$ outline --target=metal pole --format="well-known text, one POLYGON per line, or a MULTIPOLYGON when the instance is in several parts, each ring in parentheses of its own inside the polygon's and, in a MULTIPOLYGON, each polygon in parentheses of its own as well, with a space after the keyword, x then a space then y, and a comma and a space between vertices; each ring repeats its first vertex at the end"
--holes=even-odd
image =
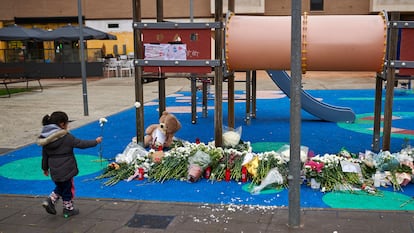
MULTIPOLYGON (((395 72, 395 68, 389 65, 386 69, 386 81, 387 79, 386 88, 386 94, 384 108, 384 114, 383 137, 383 145, 382 150, 387 151, 385 150, 390 150, 390 139, 392 123, 392 113, 394 92, 395 72)), ((394 27, 393 28, 390 24, 389 35, 388 56, 388 63, 392 60, 396 60, 397 55, 398 33, 398 28, 394 27)), ((396 21, 400 19, 400 13, 396 12, 391 12, 391 21, 396 21)))
MULTIPOLYGON (((228 87, 228 126, 231 128, 235 128, 235 111, 234 113, 235 105, 235 93, 234 95, 235 87, 235 83, 234 85, 235 79, 235 75, 233 71, 232 71, 228 73, 227 81, 228 87)), ((235 1, 233 0, 228 0, 228 11, 233 12, 235 12, 235 1)))
POLYGON ((210 83, 209 78, 207 77, 202 79, 202 117, 205 118, 207 117, 208 113, 208 90, 210 83))
POLYGON ((191 119, 192 124, 195 124, 197 121, 197 93, 196 81, 197 83, 196 76, 192 74, 190 75, 191 89, 191 111, 192 121, 191 119))
POLYGON ((235 0, 228 0, 228 10, 235 13, 235 0))
POLYGON ((88 116, 89 115, 88 110, 88 104, 87 89, 86 70, 85 53, 84 55, 85 50, 84 45, 83 26, 82 13, 82 5, 81 0, 78 0, 78 15, 79 33, 80 53, 80 57, 81 61, 80 62, 81 66, 82 86, 83 99, 84 111, 84 116, 88 116))
POLYGON ((301 162, 300 158, 301 132, 301 95, 300 97, 302 73, 301 68, 301 0, 292 0, 292 14, 291 19, 292 23, 291 30, 291 74, 292 78, 290 91, 291 95, 290 110, 290 156, 288 182, 289 182, 289 226, 296 228, 300 226, 300 178, 301 162))
MULTIPOLYGON (((165 112, 166 108, 166 86, 165 73, 162 72, 162 67, 160 67, 158 83, 158 87, 159 93, 158 91, 159 105, 159 117, 161 117, 164 110, 165 112)), ((157 22, 163 22, 164 20, 163 9, 163 0, 157 0, 156 3, 157 22)))
MULTIPOLYGON (((135 101, 142 106, 136 108, 136 134, 137 142, 140 146, 144 144, 144 121, 143 90, 142 67, 135 65, 135 101)), ((134 59, 138 59, 142 58, 142 54, 143 48, 141 40, 141 31, 134 27, 134 59)), ((132 0, 133 8, 133 22, 141 22, 141 0, 132 0)))
MULTIPOLYGON (((191 119, 192 124, 195 124, 197 121, 197 74, 193 73, 190 73, 191 91, 191 109, 192 121, 191 119)), ((190 15, 190 23, 193 23, 194 21, 193 1, 194 0, 190 0, 190 10, 189 8, 190 15)), ((204 98, 204 91, 203 93, 203 100, 204 98)))
POLYGON ((376 79, 375 93, 374 116, 374 121, 373 144, 372 148, 374 152, 379 152, 380 150, 380 136, 381 124, 382 100, 382 96, 383 80, 380 74, 377 74, 376 79))
POLYGON ((246 93, 245 98, 246 96, 246 100, 245 105, 246 103, 245 110, 245 121, 247 125, 250 125, 251 121, 250 116, 251 118, 251 70, 247 70, 249 71, 246 71, 246 81, 245 85, 246 89, 246 93))
POLYGON ((190 22, 193 23, 194 21, 194 15, 193 4, 193 0, 190 0, 190 22))
POLYGON ((254 119, 256 118, 256 109, 257 91, 257 70, 253 70, 252 73, 252 78, 251 83, 252 81, 251 94, 251 103, 252 101, 251 108, 251 118, 254 119))
MULTIPOLYGON (((220 147, 222 146, 222 125, 223 121, 222 116, 223 116, 222 109, 222 93, 223 71, 223 67, 221 66, 214 67, 215 73, 215 118, 214 116, 215 124, 215 146, 220 147)), ((222 65, 222 61, 223 55, 222 51, 223 47, 223 32, 221 28, 215 30, 215 59, 220 61, 220 64, 222 65)), ((222 22, 223 10, 223 0, 215 0, 215 22, 222 22)))

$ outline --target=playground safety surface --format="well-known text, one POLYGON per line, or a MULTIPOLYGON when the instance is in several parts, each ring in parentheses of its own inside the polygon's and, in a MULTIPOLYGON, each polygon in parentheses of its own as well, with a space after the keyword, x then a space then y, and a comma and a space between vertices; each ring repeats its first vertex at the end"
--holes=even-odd
MULTIPOLYGON (((76 205, 80 210, 80 215, 65 219, 61 213, 61 205, 57 205, 58 215, 48 215, 41 206, 44 197, 24 195, 0 195, 0 232, 172 232, 305 232, 309 233, 334 232, 340 233, 353 232, 414 232, 414 213, 409 211, 376 211, 344 209, 319 209, 301 208, 300 213, 300 227, 293 227, 288 224, 298 225, 286 207, 219 205, 192 203, 158 202, 112 199, 94 199, 76 198, 76 205)), ((75 128, 131 107, 134 103, 134 82, 132 78, 89 78, 87 84, 89 101, 88 106, 89 115, 85 117, 82 90, 82 83, 80 79, 54 79, 42 80, 45 90, 41 93, 33 92, 14 95, 10 98, 0 100, 0 106, 3 110, 0 118, 0 143, 3 153, 31 143, 39 132, 41 117, 56 110, 65 110, 74 121, 70 124, 75 128)), ((375 73, 333 73, 315 72, 303 77, 303 89, 375 89, 375 73)), ((191 82, 186 79, 167 79, 167 95, 182 90, 188 90, 191 82)), ((277 88, 265 74, 258 72, 257 90, 273 90, 277 88)), ((144 84, 145 101, 158 98, 158 87, 156 82, 144 84)), ((235 89, 244 89, 244 83, 238 83, 235 89)))

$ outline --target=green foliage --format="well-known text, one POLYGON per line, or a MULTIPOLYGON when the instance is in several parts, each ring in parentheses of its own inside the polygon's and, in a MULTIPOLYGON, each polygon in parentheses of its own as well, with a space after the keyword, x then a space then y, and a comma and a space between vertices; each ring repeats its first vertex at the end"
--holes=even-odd
MULTIPOLYGON (((12 94, 24 92, 30 91, 30 87, 29 89, 23 88, 9 88, 10 95, 11 94, 12 94)), ((8 96, 9 94, 5 88, 1 89, 0 90, 0 96, 8 96)))

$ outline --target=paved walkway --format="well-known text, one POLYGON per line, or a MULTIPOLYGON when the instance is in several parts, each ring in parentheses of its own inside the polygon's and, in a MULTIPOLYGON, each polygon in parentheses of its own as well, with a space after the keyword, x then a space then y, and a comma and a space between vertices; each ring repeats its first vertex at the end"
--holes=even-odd
MULTIPOLYGON (((300 214, 300 227, 289 227, 289 222, 295 223, 296 218, 290 215, 288 208, 255 206, 214 205, 204 204, 154 202, 125 200, 77 199, 75 204, 80 210, 80 215, 66 219, 62 217, 60 205, 56 216, 47 214, 41 206, 44 197, 0 195, 0 233, 67 232, 174 232, 178 233, 203 232, 274 232, 338 233, 373 232, 414 232, 414 213, 399 211, 360 211, 341 209, 301 209, 300 214)), ((134 103, 134 81, 130 78, 97 78, 88 80, 87 87, 89 116, 84 116, 84 109, 81 79, 42 80, 45 91, 18 94, 11 97, 0 99, 0 107, 3 111, 0 115, 0 146, 3 151, 15 149, 33 142, 39 133, 43 115, 59 110, 66 111, 74 121, 70 127, 75 128, 132 107, 134 103)), ((375 81, 373 74, 365 73, 341 73, 333 74, 317 72, 303 77, 304 89, 374 89, 375 81)), ((189 89, 190 83, 187 79, 167 79, 167 94, 189 89)), ((156 82, 144 85, 145 102, 158 97, 158 86, 156 82)), ((273 90, 277 88, 263 73, 259 73, 257 90, 273 90)), ((236 89, 242 89, 244 84, 237 84, 236 89)))
POLYGON ((80 208, 80 215, 65 219, 61 213, 61 206, 57 207, 58 215, 48 215, 41 206, 43 198, 22 196, 6 196, 2 195, 0 201, 0 232, 7 233, 67 233, 71 232, 86 233, 97 232, 101 233, 112 232, 148 232, 198 233, 205 232, 272 233, 276 232, 285 233, 390 233, 408 233, 413 232, 414 221, 412 212, 358 211, 339 209, 301 209, 300 214, 300 227, 294 228, 289 226, 289 212, 287 208, 274 207, 214 205, 186 203, 149 202, 141 201, 89 199, 77 199, 75 204, 80 208))

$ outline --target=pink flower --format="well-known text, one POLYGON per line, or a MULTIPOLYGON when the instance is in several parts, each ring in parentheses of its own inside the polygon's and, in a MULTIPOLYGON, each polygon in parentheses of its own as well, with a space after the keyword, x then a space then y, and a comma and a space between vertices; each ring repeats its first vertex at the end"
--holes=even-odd
POLYGON ((316 157, 315 156, 314 151, 310 150, 308 152, 308 158, 316 157))
POLYGON ((319 162, 311 160, 312 161, 308 161, 305 165, 310 166, 312 170, 318 172, 319 174, 322 170, 324 166, 324 163, 323 162, 319 162))

